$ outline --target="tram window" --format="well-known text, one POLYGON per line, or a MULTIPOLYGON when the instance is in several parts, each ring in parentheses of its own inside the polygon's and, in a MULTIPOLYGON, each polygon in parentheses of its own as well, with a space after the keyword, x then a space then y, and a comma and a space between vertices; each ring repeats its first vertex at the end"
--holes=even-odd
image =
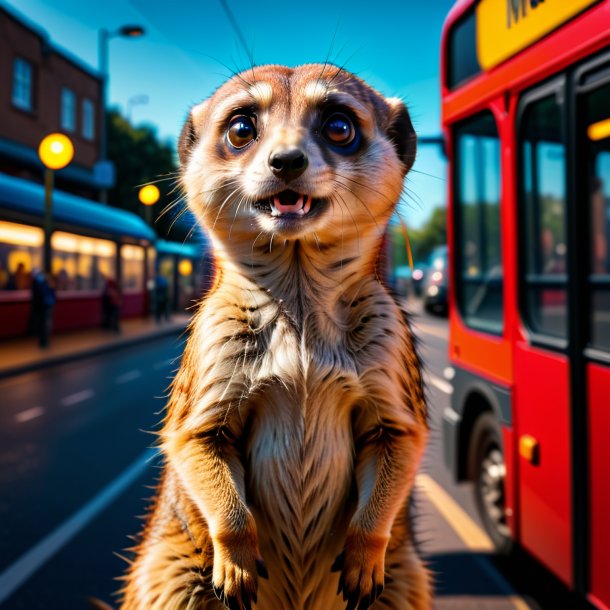
POLYGON ((566 210, 566 158, 561 125, 561 109, 554 94, 527 105, 521 124, 521 163, 522 223, 523 231, 521 249, 524 265, 523 315, 530 328, 535 332, 560 338, 566 338, 567 327, 566 210))
POLYGON ((104 288, 105 279, 109 277, 115 278, 116 262, 116 244, 110 241, 86 237, 69 233, 54 232, 51 239, 52 257, 52 273, 57 290, 100 290, 104 288))
POLYGON ((457 127, 455 132, 456 232, 455 256, 456 262, 456 291, 460 312, 466 324, 480 330, 501 334, 503 326, 503 275, 501 249, 500 204, 500 143, 495 120, 491 112, 486 111, 457 127))
POLYGON ((592 347, 610 352, 610 103, 610 85, 606 85, 588 95, 585 102, 585 120, 588 154, 587 154, 590 191, 590 271, 588 279, 590 293, 591 313, 590 340, 592 347))
POLYGON ((140 292, 144 290, 145 262, 145 253, 143 247, 131 245, 123 245, 121 249, 121 265, 122 287, 125 291, 140 292))
POLYGON ((42 269, 42 263, 44 234, 41 228, 15 223, 0 221, 0 291, 19 290, 29 290, 31 286, 32 271, 37 268, 42 269))

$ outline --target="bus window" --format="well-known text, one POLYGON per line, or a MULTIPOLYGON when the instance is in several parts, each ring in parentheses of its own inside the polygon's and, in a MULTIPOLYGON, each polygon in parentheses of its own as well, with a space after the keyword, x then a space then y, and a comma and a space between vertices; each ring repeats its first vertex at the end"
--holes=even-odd
POLYGON ((467 81, 481 72, 481 68, 478 60, 476 44, 476 20, 474 8, 465 14, 453 27, 449 33, 446 59, 447 71, 446 79, 448 88, 453 89, 467 81))
POLYGON ((585 102, 585 119, 587 128, 588 152, 587 156, 590 191, 590 267, 589 282, 591 310, 591 324, 590 335, 592 347, 610 352, 610 102, 610 85, 606 85, 589 94, 585 102))
POLYGON ((121 279, 123 291, 131 292, 140 292, 144 290, 145 262, 145 252, 144 247, 126 244, 121 247, 121 279))
POLYGON ((455 128, 455 169, 456 189, 455 193, 456 231, 455 255, 456 263, 456 292, 460 311, 466 324, 483 331, 501 334, 503 326, 503 280, 500 227, 500 144, 495 120, 491 112, 486 111, 455 128))
POLYGON ((42 248, 44 240, 44 233, 40 228, 8 222, 0 221, 0 291, 7 290, 28 290, 31 285, 31 274, 33 269, 42 267, 42 248))
POLYGON ((526 108, 522 118, 520 147, 522 168, 521 179, 523 231, 521 249, 524 264, 523 315, 527 324, 534 332, 559 338, 566 338, 567 329, 566 260, 566 159, 561 126, 561 109, 554 94, 530 103, 526 108))
POLYGON ((51 236, 52 256, 52 272, 57 290, 103 290, 105 278, 114 278, 116 274, 116 244, 110 241, 57 231, 51 236))

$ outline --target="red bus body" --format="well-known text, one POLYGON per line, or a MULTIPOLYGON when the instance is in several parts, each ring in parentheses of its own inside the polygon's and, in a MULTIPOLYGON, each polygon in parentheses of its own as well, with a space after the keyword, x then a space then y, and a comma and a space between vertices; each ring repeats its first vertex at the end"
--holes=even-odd
MULTIPOLYGON (((474 0, 458 1, 447 18, 443 33, 442 62, 442 118, 450 169, 455 165, 455 124, 488 109, 495 119, 500 143, 500 225, 503 278, 503 329, 495 335, 474 329, 463 321, 455 290, 458 270, 451 264, 449 304, 450 310, 450 360, 461 375, 460 387, 454 390, 452 417, 445 418, 446 458, 459 480, 468 478, 468 446, 477 416, 484 411, 497 412, 488 388, 505 397, 510 418, 498 423, 501 434, 506 471, 504 500, 510 536, 571 588, 578 592, 597 608, 610 609, 610 358, 582 358, 582 399, 575 405, 573 360, 568 352, 541 349, 532 339, 520 310, 519 223, 518 115, 520 102, 529 90, 580 65, 610 50, 610 0, 595 3, 531 44, 487 71, 483 70, 459 86, 448 87, 448 37, 457 23, 476 5, 474 0), (535 439, 538 459, 526 459, 519 450, 530 439, 535 439), (581 421, 584 429, 575 431, 575 422, 581 421)), ((449 171, 448 242, 451 259, 459 247, 455 224, 455 174, 449 171)), ((590 245, 583 239, 582 248, 590 245)))

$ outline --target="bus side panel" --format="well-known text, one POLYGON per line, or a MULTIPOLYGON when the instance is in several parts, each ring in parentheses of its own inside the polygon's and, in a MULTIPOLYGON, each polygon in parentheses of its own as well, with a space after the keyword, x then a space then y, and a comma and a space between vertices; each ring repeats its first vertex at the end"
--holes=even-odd
POLYGON ((572 587, 571 494, 571 468, 569 364, 565 356, 533 347, 519 341, 515 351, 515 377, 519 382, 515 389, 515 423, 519 470, 518 477, 519 527, 521 544, 549 568, 568 585, 572 587), (531 461, 524 456, 520 446, 525 437, 530 437, 538 443, 537 457, 531 461))
POLYGON ((27 334, 29 327, 29 323, 31 312, 31 306, 28 293, 27 300, 6 300, 0 301, 0 320, 3 322, 0 325, 0 339, 23 336, 27 334))
POLYGON ((589 448, 590 470, 590 536, 591 594, 610 608, 610 405, 610 368, 590 363, 587 368, 589 393, 589 448))
POLYGON ((94 292, 81 294, 74 292, 69 295, 59 293, 58 294, 57 302, 53 314, 53 332, 75 330, 85 328, 100 327, 102 319, 102 303, 101 294, 94 292))
POLYGON ((145 292, 126 292, 123 296, 123 300, 121 310, 121 318, 127 318, 144 316, 146 312, 147 301, 145 292))

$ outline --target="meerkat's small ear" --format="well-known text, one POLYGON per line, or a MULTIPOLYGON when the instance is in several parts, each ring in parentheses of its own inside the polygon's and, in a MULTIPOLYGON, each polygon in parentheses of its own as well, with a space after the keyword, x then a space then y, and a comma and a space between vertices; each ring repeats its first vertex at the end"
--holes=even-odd
POLYGON ((198 137, 198 128, 201 124, 205 110, 206 102, 203 102, 190 110, 186 121, 181 131, 178 141, 178 155, 181 165, 185 166, 188 161, 189 155, 197 141, 198 137))
POLYGON ((390 107, 390 114, 388 123, 387 134, 394 145, 398 156, 405 167, 405 174, 409 171, 415 161, 417 144, 417 137, 415 132, 407 109, 403 101, 398 98, 388 98, 387 101, 390 107))

